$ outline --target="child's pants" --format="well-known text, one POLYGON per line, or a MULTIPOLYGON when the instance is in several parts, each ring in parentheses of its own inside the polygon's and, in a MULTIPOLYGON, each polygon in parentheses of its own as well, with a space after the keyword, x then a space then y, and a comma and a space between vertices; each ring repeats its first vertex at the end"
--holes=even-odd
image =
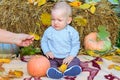
MULTIPOLYGON (((57 68, 62 65, 62 63, 64 59, 55 58, 53 59, 49 59, 51 66, 52 67, 57 68)), ((67 68, 69 68, 74 65, 80 65, 80 61, 76 56, 69 64, 67 68)))

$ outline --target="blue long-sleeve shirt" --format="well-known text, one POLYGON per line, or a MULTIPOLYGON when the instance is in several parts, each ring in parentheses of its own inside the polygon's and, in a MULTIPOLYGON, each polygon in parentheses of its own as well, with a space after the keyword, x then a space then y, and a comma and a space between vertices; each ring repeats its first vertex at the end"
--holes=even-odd
POLYGON ((55 58, 64 58, 70 55, 72 56, 76 56, 77 55, 80 48, 79 34, 78 33, 72 26, 68 25, 63 29, 61 30, 56 30, 51 26, 47 29, 46 30, 43 35, 41 42, 41 47, 44 53, 45 54, 50 51, 53 53, 55 58))

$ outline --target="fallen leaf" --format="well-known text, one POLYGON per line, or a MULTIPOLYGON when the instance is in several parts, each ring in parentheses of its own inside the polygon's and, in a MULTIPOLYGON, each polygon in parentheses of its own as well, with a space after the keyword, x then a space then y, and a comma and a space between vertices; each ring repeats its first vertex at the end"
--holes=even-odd
POLYGON ((96 8, 93 4, 90 9, 90 11, 93 15, 95 13, 96 9, 96 8))
POLYGON ((84 9, 89 9, 91 5, 86 3, 83 4, 79 6, 81 7, 79 8, 84 9))

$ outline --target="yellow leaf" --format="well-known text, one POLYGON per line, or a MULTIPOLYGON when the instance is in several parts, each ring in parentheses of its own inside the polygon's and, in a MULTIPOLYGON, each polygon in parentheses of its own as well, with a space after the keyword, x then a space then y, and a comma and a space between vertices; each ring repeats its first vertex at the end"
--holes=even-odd
POLYGON ((58 69, 59 69, 59 71, 63 72, 67 69, 67 65, 66 64, 62 64, 58 69))
POLYGON ((116 52, 119 53, 120 53, 120 49, 117 49, 116 52))
POLYGON ((96 8, 93 4, 91 8, 90 7, 90 11, 93 15, 95 13, 96 9, 96 8))
POLYGON ((29 3, 33 4, 35 1, 36 0, 28 0, 29 3))
POLYGON ((80 16, 78 16, 74 18, 74 21, 80 26, 86 26, 87 24, 87 19, 84 18, 80 16))
POLYGON ((78 1, 74 1, 68 4, 72 5, 71 6, 75 7, 79 7, 81 4, 82 3, 78 1))
POLYGON ((110 60, 114 59, 113 58, 113 56, 103 56, 103 58, 110 60))
POLYGON ((95 56, 95 53, 93 51, 89 50, 87 51, 88 55, 93 56, 95 56))
POLYGON ((22 77, 23 76, 23 72, 21 71, 15 70, 14 73, 16 76, 17 77, 22 77))
POLYGON ((12 60, 11 59, 3 58, 1 60, 0 58, 0 63, 8 63, 12 60))
POLYGON ((38 6, 40 6, 46 3, 46 0, 37 0, 38 6))
POLYGON ((96 63, 100 64, 104 63, 101 61, 96 61, 96 63))
POLYGON ((112 64, 108 66, 108 69, 113 69, 115 65, 116 64, 112 64))
POLYGON ((34 34, 35 40, 39 40, 41 38, 36 34, 34 34))
POLYGON ((49 26, 51 23, 51 15, 49 13, 45 12, 40 15, 40 19, 43 25, 49 26))
POLYGON ((79 7, 82 9, 89 9, 91 5, 86 3, 83 4, 79 7))
POLYGON ((114 69, 120 71, 120 66, 116 65, 115 64, 114 69))
POLYGON ((40 36, 36 34, 32 33, 29 33, 29 34, 34 36, 35 40, 40 40, 40 36))

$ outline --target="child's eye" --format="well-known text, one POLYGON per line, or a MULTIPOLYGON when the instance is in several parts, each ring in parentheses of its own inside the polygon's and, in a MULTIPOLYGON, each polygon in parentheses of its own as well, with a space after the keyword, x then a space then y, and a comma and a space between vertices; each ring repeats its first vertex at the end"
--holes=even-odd
POLYGON ((61 19, 57 20, 61 22, 62 20, 61 19))
POLYGON ((52 19, 50 20, 54 20, 56 19, 52 19))

